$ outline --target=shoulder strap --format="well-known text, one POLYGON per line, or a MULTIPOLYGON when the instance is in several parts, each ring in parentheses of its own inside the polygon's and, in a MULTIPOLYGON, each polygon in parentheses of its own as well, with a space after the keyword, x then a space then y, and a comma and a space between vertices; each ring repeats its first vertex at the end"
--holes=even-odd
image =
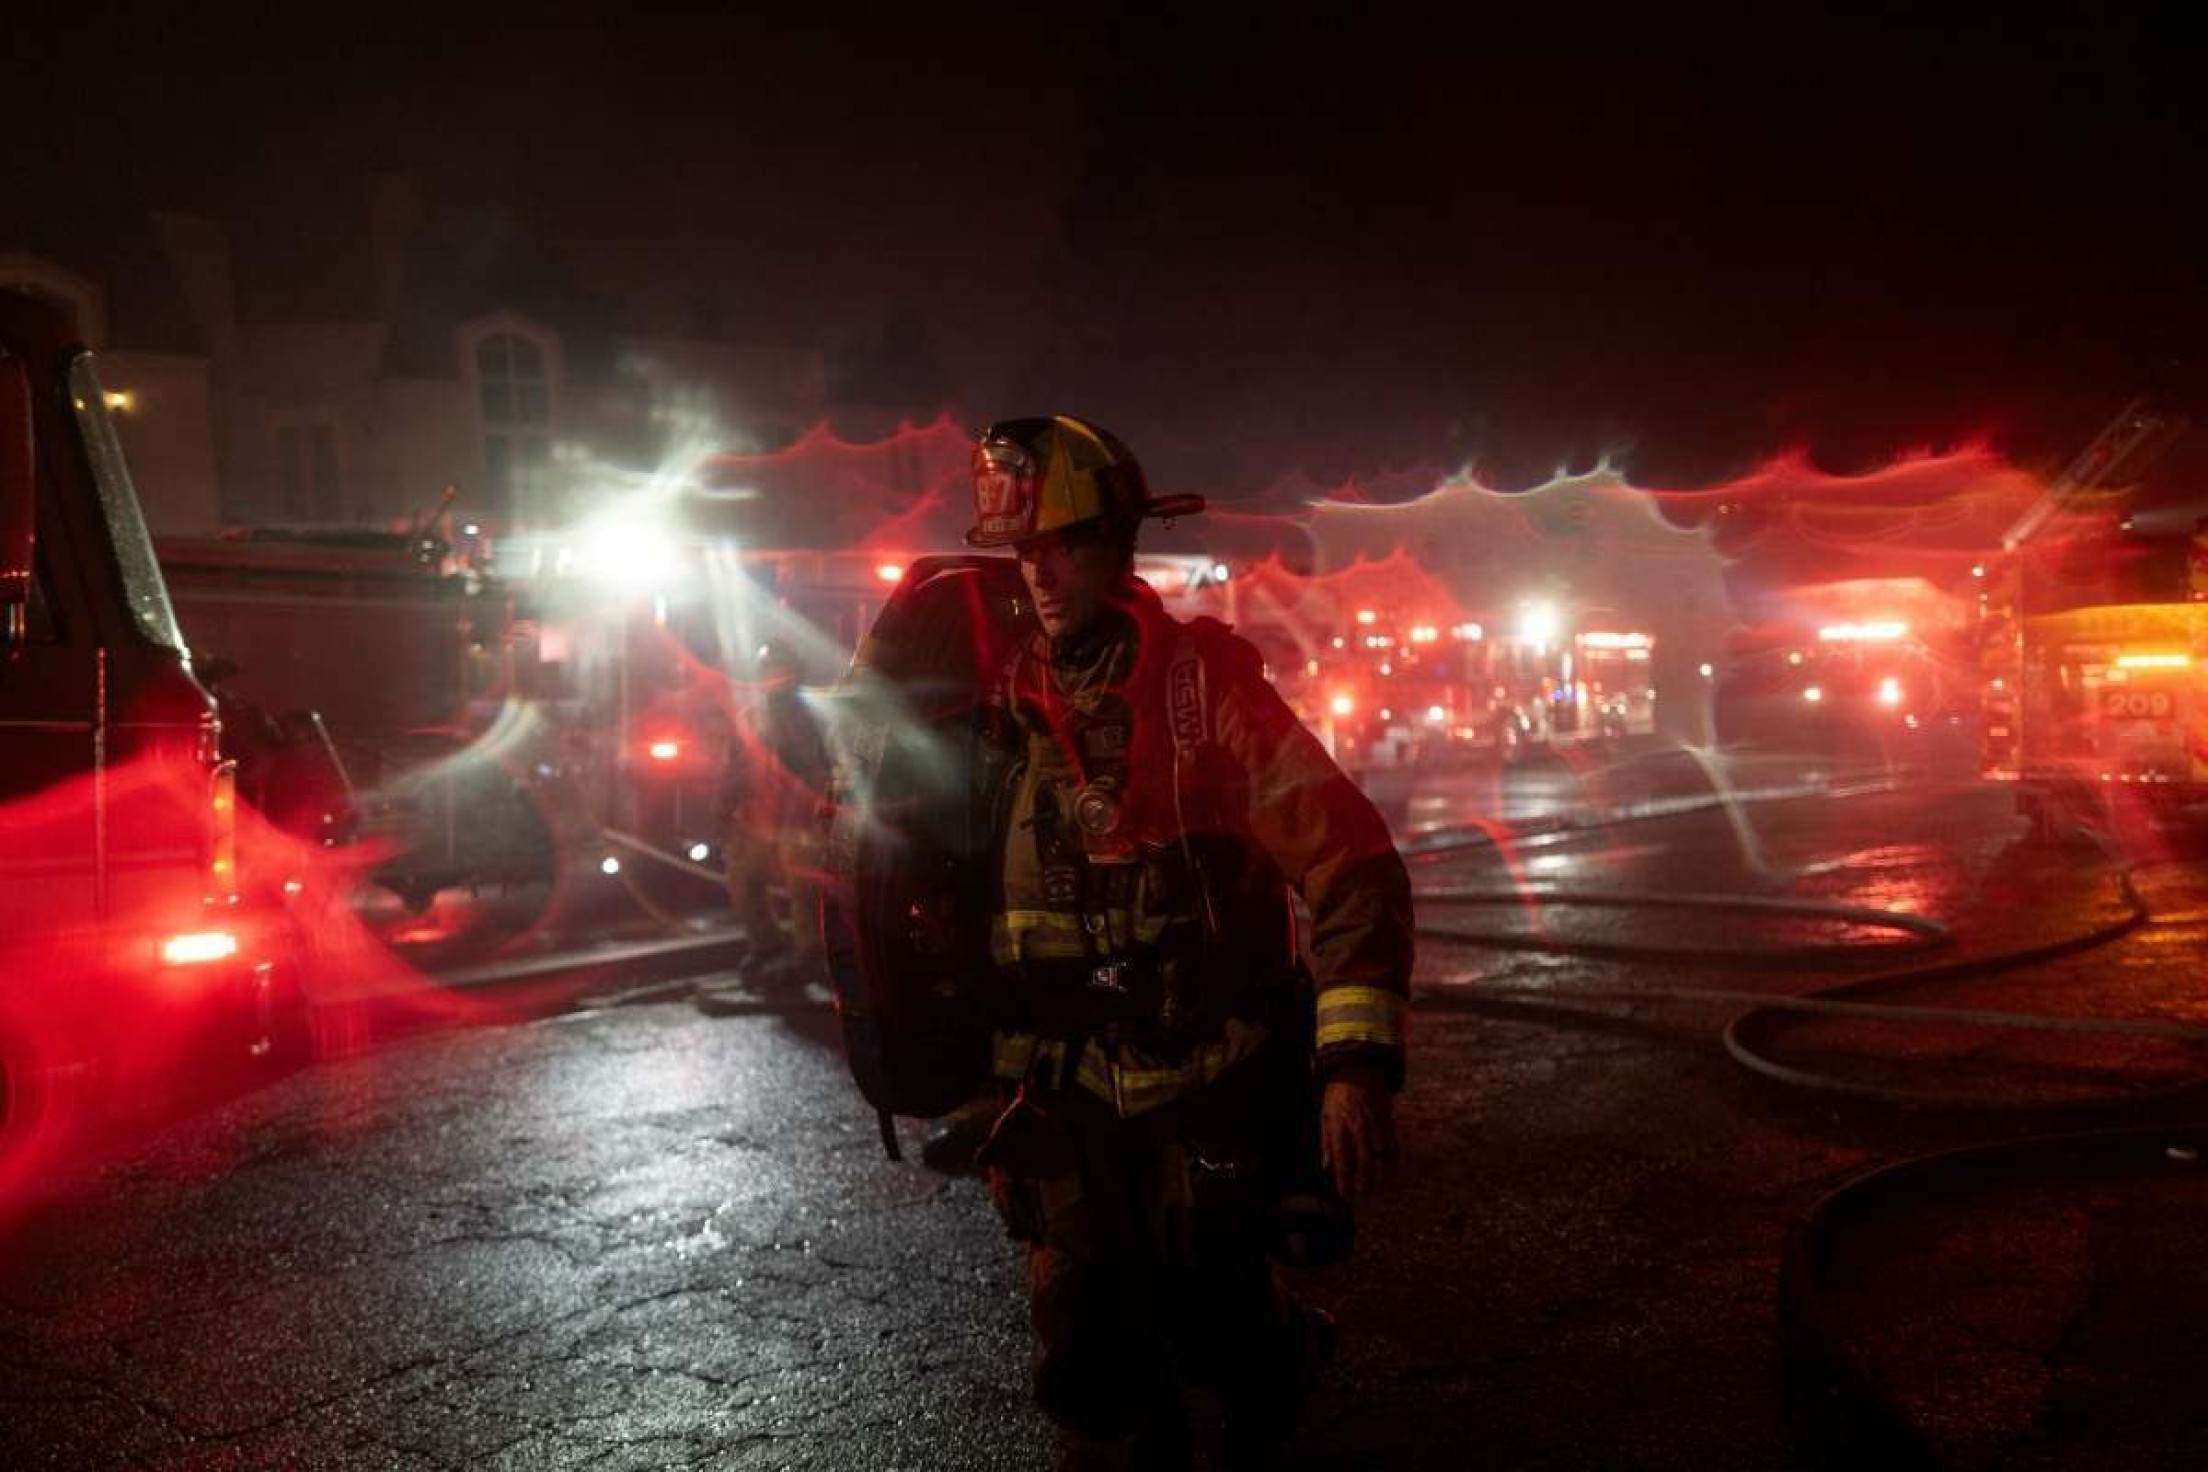
POLYGON ((1176 766, 1192 758, 1195 752, 1209 737, 1208 693, 1204 665, 1197 638, 1191 629, 1180 630, 1168 667, 1166 685, 1169 723, 1174 743, 1176 766))
POLYGON ((1175 822, 1183 855, 1203 904, 1206 929, 1215 936, 1221 931, 1210 888, 1190 836, 1185 812, 1184 789, 1193 778, 1196 755, 1209 736, 1208 690, 1199 639, 1191 628, 1182 628, 1168 666, 1166 685, 1169 723, 1174 745, 1172 784, 1175 822))

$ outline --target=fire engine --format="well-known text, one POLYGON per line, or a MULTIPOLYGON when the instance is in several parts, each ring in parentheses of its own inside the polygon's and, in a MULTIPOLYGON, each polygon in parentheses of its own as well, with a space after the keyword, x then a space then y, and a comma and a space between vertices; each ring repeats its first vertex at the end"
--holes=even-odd
POLYGON ((2191 532, 2127 532, 2117 520, 2068 517, 2049 524, 2058 533, 1989 567, 1984 628, 1985 708, 1981 766, 1988 777, 2016 782, 2019 809, 2044 836, 2073 819, 2106 824, 2125 806, 2166 812, 2208 799, 2208 692, 2201 688, 2208 647, 2208 541, 2191 532))
POLYGON ((2208 798, 2208 544, 2208 517, 2134 517, 2129 493, 2146 464, 2183 432, 2183 421, 2141 402, 2126 408, 2008 532, 2002 550, 1975 569, 1981 584, 1980 650, 1983 698, 1981 769, 1988 778, 2016 783, 2017 806, 2040 836, 2051 836, 2075 820, 2107 828, 2129 811, 2163 816, 2208 798))
POLYGON ((1736 629, 1728 640, 1722 669, 1715 672, 1714 714, 1720 741, 1832 753, 1858 752, 1888 757, 1957 721, 1966 690, 1962 603, 1921 577, 1855 579, 1789 588, 1760 600, 1772 615, 1736 629))
POLYGON ((511 596, 501 584, 451 560, 447 544, 425 531, 257 528, 216 538, 162 538, 156 550, 197 666, 212 679, 238 750, 241 785, 274 824, 310 843, 368 842, 383 852, 372 877, 419 910, 444 887, 546 880, 552 868, 551 825, 534 777, 546 765, 548 741, 534 723, 508 720, 495 740, 487 738, 527 681, 526 651, 515 648, 511 596))
POLYGON ((238 891, 239 806, 212 699, 195 678, 107 408, 96 365, 58 308, 0 291, 0 740, 6 751, 0 795, 0 952, 0 1126, 10 1173, 33 1168, 73 1120, 72 1099, 140 1098, 204 1061, 235 1066, 274 1047, 281 1006, 296 998, 289 926, 282 914, 249 903, 238 891))

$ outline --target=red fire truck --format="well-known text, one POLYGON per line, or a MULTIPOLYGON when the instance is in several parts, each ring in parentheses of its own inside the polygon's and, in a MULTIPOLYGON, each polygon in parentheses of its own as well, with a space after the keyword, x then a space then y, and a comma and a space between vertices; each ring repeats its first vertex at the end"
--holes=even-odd
POLYGON ((1962 600, 1914 576, 1854 579, 1786 588, 1758 601, 1768 616, 1734 630, 1727 642, 1722 669, 1714 672, 1715 731, 1722 742, 1826 753, 1895 756, 1942 732, 1956 721, 1970 698, 1966 622, 1962 600))
POLYGON ((156 550, 193 656, 217 684, 248 795, 272 822, 310 843, 364 840, 385 851, 372 876, 418 909, 445 887, 548 880, 553 864, 552 826, 536 788, 545 733, 506 702, 520 691, 510 595, 500 583, 447 563, 445 544, 424 532, 262 528, 206 539, 162 539, 156 550))
POLYGON ((90 354, 77 345, 65 315, 46 303, 0 291, 0 746, 0 867, 0 1137, 8 1146, 0 1173, 32 1171, 79 1116, 71 1102, 135 1097, 172 1081, 191 1063, 235 1068, 273 1045, 278 1007, 291 995, 289 928, 281 915, 242 902, 237 888, 239 810, 212 700, 194 677, 90 354))
POLYGON ((2052 534, 1988 567, 1983 650, 1985 689, 1981 768, 1989 778, 2016 782, 2018 807, 2045 836, 2077 820, 2104 828, 2129 810, 2162 817, 2208 800, 2208 574, 2208 541, 2189 531, 2140 532, 2111 517, 2066 517, 2049 525, 2052 534))
POLYGON ((2127 406, 2007 533, 2001 550, 1980 566, 1981 767, 1986 777, 2016 783, 2017 806, 2043 837, 2077 822, 2108 830, 2129 815, 2162 818, 2208 801, 2208 520, 2197 507, 2140 512, 2134 492, 2147 470, 2186 430, 2185 419, 2141 401, 2127 406))

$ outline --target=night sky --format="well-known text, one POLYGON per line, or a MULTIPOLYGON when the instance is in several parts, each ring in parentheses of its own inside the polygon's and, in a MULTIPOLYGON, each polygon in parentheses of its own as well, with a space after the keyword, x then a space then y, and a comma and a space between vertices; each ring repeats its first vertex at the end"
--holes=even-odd
POLYGON ((2199 53, 2162 22, 2098 15, 1927 22, 1899 6, 1803 20, 1775 7, 1689 25, 1672 6, 1603 22, 1581 7, 1518 7, 1437 25, 1348 6, 1302 13, 1137 7, 902 9, 867 19, 818 4, 780 16, 592 16, 551 7, 401 21, 340 35, 302 6, 233 26, 191 6, 16 19, 5 108, 31 200, 126 199, 216 211, 276 260, 341 254, 368 171, 418 169, 445 193, 519 207, 587 281, 767 339, 831 344, 915 318, 964 413, 1084 412, 1121 430, 1165 482, 1241 491, 1295 470, 1329 482, 1425 461, 1520 485, 1610 453, 1646 484, 1707 485, 1789 446, 1843 471, 1987 435, 2026 458, 2059 455, 2150 381, 2187 391, 2205 310, 2199 53))

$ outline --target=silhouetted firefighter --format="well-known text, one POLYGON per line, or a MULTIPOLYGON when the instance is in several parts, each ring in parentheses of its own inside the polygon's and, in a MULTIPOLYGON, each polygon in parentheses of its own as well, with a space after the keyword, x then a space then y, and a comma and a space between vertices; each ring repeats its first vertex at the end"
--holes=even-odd
POLYGON ((726 878, 732 906, 751 939, 752 952, 746 975, 755 985, 776 991, 798 988, 819 969, 816 871, 818 815, 829 781, 829 759, 819 723, 805 703, 796 660, 778 644, 763 645, 756 660, 757 698, 740 725, 740 738, 732 749, 723 798, 731 817, 724 847, 726 878), (782 893, 787 910, 777 913, 774 892, 782 893))

